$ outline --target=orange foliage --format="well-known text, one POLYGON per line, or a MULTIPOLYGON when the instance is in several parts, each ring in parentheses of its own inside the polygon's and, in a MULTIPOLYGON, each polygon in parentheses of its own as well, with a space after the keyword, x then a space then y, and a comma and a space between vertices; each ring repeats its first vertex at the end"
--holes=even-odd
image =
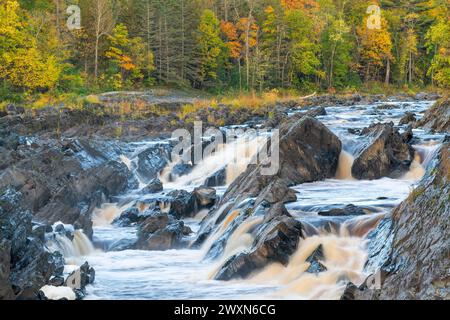
POLYGON ((316 12, 319 10, 320 6, 318 2, 314 0, 281 0, 282 6, 289 10, 294 10, 299 9, 303 11, 303 12, 310 13, 316 12))
POLYGON ((226 44, 230 52, 230 56, 235 59, 239 58, 240 55, 242 50, 242 45, 239 41, 239 39, 238 32, 236 27, 233 23, 229 22, 222 21, 221 24, 221 30, 227 39, 227 43, 226 44))

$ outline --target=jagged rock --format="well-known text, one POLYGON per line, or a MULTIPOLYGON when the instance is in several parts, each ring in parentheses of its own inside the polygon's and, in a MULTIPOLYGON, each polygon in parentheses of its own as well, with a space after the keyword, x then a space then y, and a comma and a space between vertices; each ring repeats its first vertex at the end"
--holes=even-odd
POLYGON ((430 100, 437 100, 441 97, 440 94, 431 92, 433 93, 419 92, 421 93, 417 93, 414 98, 419 101, 430 100))
POLYGON ((169 198, 170 206, 170 214, 171 214, 178 219, 184 217, 193 217, 197 212, 196 199, 194 195, 184 190, 175 190, 168 193, 167 196, 169 198))
POLYGON ((126 210, 118 217, 112 222, 113 225, 122 226, 120 227, 125 227, 133 225, 137 223, 140 223, 144 221, 148 215, 148 214, 141 213, 138 208, 134 207, 133 207, 126 210))
POLYGON ((171 172, 170 175, 172 179, 178 177, 188 174, 192 171, 193 167, 191 164, 185 163, 178 163, 173 167, 171 172))
POLYGON ((75 270, 69 274, 65 281, 64 285, 69 287, 75 290, 80 290, 84 292, 87 285, 94 283, 95 279, 95 269, 90 266, 88 262, 83 263, 77 270, 75 270))
POLYGON ((208 187, 213 187, 222 186, 226 185, 226 166, 218 171, 212 174, 211 176, 207 177, 204 183, 205 186, 208 187))
POLYGON ((306 272, 311 273, 320 273, 328 270, 327 269, 320 261, 324 261, 325 257, 323 251, 323 247, 324 246, 320 245, 313 251, 313 253, 305 260, 310 263, 310 265, 306 271, 306 272))
POLYGON ((448 253, 450 246, 450 232, 449 228, 450 214, 450 137, 447 136, 440 150, 428 166, 426 174, 417 187, 411 193, 409 197, 393 210, 392 214, 382 221, 370 237, 369 248, 369 258, 366 264, 366 272, 380 271, 383 276, 380 281, 381 290, 375 290, 366 286, 356 290, 351 286, 352 291, 344 293, 346 298, 365 299, 399 300, 408 299, 418 300, 433 299, 450 299, 450 286, 449 273, 450 257, 448 253))
POLYGON ((365 215, 366 213, 363 208, 351 204, 341 208, 337 208, 325 211, 320 211, 317 215, 324 216, 348 216, 365 215))
POLYGON ((146 219, 141 225, 138 232, 138 239, 134 247, 135 249, 146 250, 167 250, 181 247, 183 236, 191 231, 185 228, 183 221, 172 221, 166 213, 158 212, 154 212, 151 216, 146 219))
POLYGON ((229 258, 221 268, 214 278, 217 280, 229 280, 237 278, 245 278, 253 272, 262 268, 270 263, 277 262, 287 265, 289 257, 297 248, 299 240, 302 236, 302 224, 291 217, 283 216, 272 219, 268 224, 264 225, 258 230, 256 239, 252 248, 249 252, 240 253, 229 258))
POLYGON ((49 281, 49 285, 58 287, 59 286, 63 286, 65 281, 64 277, 60 276, 54 276, 56 277, 52 277, 49 281))
POLYGON ((92 224, 90 216, 94 209, 110 197, 118 194, 127 188, 130 172, 123 163, 107 159, 114 156, 114 146, 108 142, 82 141, 68 139, 59 141, 48 141, 49 145, 39 143, 35 148, 27 145, 18 145, 22 155, 15 164, 0 172, 0 189, 11 186, 22 193, 20 206, 31 211, 37 220, 52 224, 58 221, 75 225, 84 230, 89 237, 92 233, 92 224), (103 148, 109 150, 103 152, 103 148))
POLYGON ((46 250, 44 242, 38 237, 33 236, 32 223, 32 216, 30 212, 20 207, 21 197, 22 195, 10 188, 0 191, 0 299, 36 299, 40 288, 48 283, 53 276, 58 276, 62 275, 64 265, 64 261, 61 254, 57 252, 53 254, 46 250))
POLYGON ((25 108, 21 106, 18 106, 13 104, 9 104, 5 107, 5 111, 10 115, 14 115, 23 114, 25 112, 25 108))
POLYGON ((450 130, 450 98, 445 98, 438 101, 425 113, 424 117, 415 124, 416 129, 417 128, 421 127, 432 130, 433 132, 437 132, 448 133, 450 130))
POLYGON ((378 179, 382 177, 397 177, 409 170, 409 168, 414 158, 414 150, 411 146, 404 142, 402 137, 394 127, 392 122, 387 124, 375 124, 363 130, 362 134, 368 136, 369 142, 357 152, 352 168, 352 176, 358 179, 378 179))
MULTIPOLYGON (((262 170, 265 164, 249 165, 246 171, 237 178, 230 186, 224 196, 224 201, 228 201, 231 197, 240 199, 259 196, 264 189, 271 186, 280 187, 280 183, 284 183, 287 186, 295 185, 307 182, 311 182, 333 177, 337 169, 338 161, 342 146, 340 140, 331 131, 318 121, 310 117, 304 117, 297 121, 291 119, 284 123, 280 129, 279 154, 279 169, 275 175, 263 175, 262 170)), ((287 200, 293 199, 293 194, 291 193, 287 200)), ((266 193, 271 193, 268 189, 266 193)))
POLYGON ((138 156, 138 167, 137 171, 140 176, 144 179, 148 181, 157 178, 159 173, 166 167, 169 162, 170 156, 170 146, 166 144, 157 144, 153 146, 142 152, 138 156))
POLYGON ((399 125, 406 125, 416 121, 416 115, 414 113, 410 112, 406 112, 404 116, 403 116, 399 122, 399 125))
MULTIPOLYGON (((246 203, 247 209, 255 210, 263 204, 264 223, 273 218, 279 216, 288 215, 282 203, 296 201, 296 192, 287 186, 331 178, 335 176, 342 145, 339 139, 327 128, 316 119, 306 116, 299 119, 289 119, 280 127, 279 152, 279 167, 275 175, 263 175, 265 163, 251 164, 230 186, 219 203, 215 207, 214 211, 207 216, 214 216, 215 210, 222 210, 220 217, 214 221, 213 226, 219 224, 231 211, 240 210, 240 215, 245 214, 246 210, 238 207, 242 203, 246 203), (253 199, 252 204, 248 203, 248 199, 253 199)), ((199 245, 205 234, 212 230, 201 230, 194 244, 199 245)), ((218 250, 216 256, 222 252, 218 250)))
POLYGON ((412 126, 410 124, 402 134, 402 138, 405 143, 410 144, 414 137, 413 134, 412 126))
POLYGON ((208 208, 212 207, 215 203, 217 199, 216 190, 213 188, 203 187, 199 187, 194 189, 194 194, 199 208, 208 208))
POLYGON ((156 179, 153 179, 148 183, 146 187, 144 187, 141 191, 142 194, 148 194, 157 193, 163 191, 163 185, 161 181, 159 179, 155 178, 156 179))

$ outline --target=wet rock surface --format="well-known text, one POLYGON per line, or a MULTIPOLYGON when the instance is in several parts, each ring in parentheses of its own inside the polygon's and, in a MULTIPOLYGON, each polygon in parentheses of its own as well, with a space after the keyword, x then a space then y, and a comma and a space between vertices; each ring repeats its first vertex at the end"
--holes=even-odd
POLYGON ((413 123, 418 120, 417 119, 415 114, 411 112, 406 112, 404 116, 400 119, 399 124, 400 125, 406 125, 412 123, 413 123))
POLYGON ((414 158, 414 149, 404 141, 402 137, 392 123, 386 124, 375 124, 363 130, 362 135, 366 136, 369 141, 357 153, 351 170, 352 176, 358 179, 366 179, 370 180, 377 179, 384 177, 398 177, 409 170, 409 168, 414 158))
POLYGON ((301 223, 291 217, 286 216, 282 216, 273 219, 257 231, 257 236, 253 245, 250 251, 237 254, 228 259, 215 276, 215 280, 229 280, 237 278, 244 278, 248 276, 253 272, 262 268, 272 262, 277 262, 286 265, 291 254, 295 251, 302 236, 302 227, 301 223))
POLYGON ((288 121, 280 127, 279 158, 279 167, 277 171, 274 175, 264 175, 262 170, 266 164, 253 165, 249 165, 246 171, 237 178, 230 186, 224 196, 225 201, 231 198, 253 197, 257 196, 267 187, 271 185, 278 185, 273 181, 279 180, 287 186, 290 186, 307 182, 311 182, 333 177, 337 168, 339 155, 341 150, 341 142, 331 131, 318 121, 309 117, 304 117, 297 121, 294 120, 288 121))
POLYGON ((137 242, 134 244, 133 248, 143 250, 166 250, 180 248, 185 244, 183 241, 183 237, 190 234, 190 229, 184 225, 183 221, 173 219, 166 213, 156 210, 147 216, 147 217, 139 226, 137 242))
POLYGON ((354 216, 363 215, 367 214, 367 213, 364 208, 362 208, 351 204, 341 208, 336 208, 324 211, 322 211, 318 212, 318 215, 323 216, 354 216))
POLYGON ((446 133, 450 132, 450 98, 446 98, 440 100, 436 102, 434 106, 427 111, 422 119, 418 121, 415 125, 416 128, 424 128, 429 129, 435 132, 446 133))
MULTIPOLYGON (((264 216, 264 224, 281 216, 288 216, 284 203, 296 201, 296 192, 288 187, 290 186, 307 182, 311 182, 333 177, 337 168, 339 155, 341 151, 341 142, 332 132, 316 119, 307 116, 303 116, 295 119, 289 119, 280 126, 279 157, 279 167, 275 175, 265 175, 263 170, 266 164, 250 164, 245 172, 240 175, 229 187, 219 203, 214 207, 212 211, 222 210, 221 216, 205 230, 201 230, 195 242, 198 246, 215 225, 220 224, 227 215, 237 215, 222 236, 212 245, 207 257, 220 257, 226 245, 228 234, 234 230, 235 223, 241 222, 247 218, 249 210, 264 216), (234 203, 228 207, 227 203, 234 203)), ((215 216, 211 212, 208 216, 215 216)))
POLYGON ((37 299, 39 289, 43 286, 49 283, 52 277, 62 275, 64 266, 64 260, 59 252, 51 253, 45 248, 44 243, 40 237, 36 237, 33 233, 32 218, 31 212, 21 207, 20 208, 21 194, 12 189, 4 189, 0 194, 0 299, 37 299))
POLYGON ((440 151, 428 166, 426 175, 419 185, 411 192, 410 196, 397 207, 388 218, 383 221, 372 234, 369 247, 369 258, 366 266, 367 270, 376 273, 379 269, 383 275, 378 287, 364 285, 360 287, 350 284, 344 294, 343 298, 392 300, 399 299, 449 299, 450 295, 449 267, 450 263, 450 258, 448 250, 450 246, 450 232, 448 223, 450 216, 449 198, 450 190, 450 140, 448 136, 440 151))
POLYGON ((324 246, 320 245, 313 251, 313 253, 305 260, 310 263, 310 265, 306 271, 306 272, 311 273, 318 273, 322 272, 327 271, 327 268, 320 262, 325 260, 325 257, 323 251, 323 247, 324 246))
MULTIPOLYGON (((65 139, 61 140, 36 140, 36 142, 24 141, 15 146, 11 152, 15 155, 10 166, 0 172, 0 189, 10 187, 22 193, 20 205, 31 211, 36 219, 50 223, 61 221, 82 228, 89 236, 92 232, 92 224, 90 216, 94 208, 110 197, 123 191, 129 186, 130 172, 123 163, 108 158, 118 158, 114 146, 110 142, 106 142, 65 139)), ((10 135, 7 139, 12 139, 10 135)))

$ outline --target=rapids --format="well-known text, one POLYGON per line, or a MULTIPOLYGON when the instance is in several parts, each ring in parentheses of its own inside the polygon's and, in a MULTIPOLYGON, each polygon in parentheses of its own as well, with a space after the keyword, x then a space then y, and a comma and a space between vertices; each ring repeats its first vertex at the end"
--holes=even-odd
MULTIPOLYGON (((308 237, 302 241, 287 265, 273 264, 251 275, 248 279, 225 282, 212 280, 220 265, 233 254, 248 249, 254 240, 249 231, 262 223, 262 218, 247 218, 231 235, 222 256, 216 262, 204 258, 211 245, 219 238, 239 212, 232 212, 219 224, 200 249, 194 250, 144 251, 135 250, 115 251, 108 250, 115 244, 136 239, 136 230, 132 227, 122 228, 111 225, 112 221, 128 208, 138 204, 142 196, 135 190, 119 198, 117 203, 105 204, 94 212, 94 245, 100 249, 94 250, 79 239, 80 235, 70 243, 62 243, 58 245, 67 256, 77 256, 88 261, 96 270, 96 282, 88 287, 88 299, 249 299, 253 298, 284 299, 338 299, 347 282, 361 283, 367 275, 364 266, 366 259, 366 236, 389 211, 407 197, 413 187, 424 175, 424 167, 437 147, 440 136, 430 134, 422 130, 414 130, 416 157, 409 172, 399 179, 384 178, 372 181, 359 181, 352 178, 351 170, 354 154, 365 141, 363 137, 349 133, 348 129, 361 129, 375 122, 387 122, 392 121, 396 124, 406 111, 411 111, 420 117, 434 102, 392 102, 392 109, 377 108, 379 104, 329 107, 326 115, 317 117, 343 141, 343 149, 335 179, 295 186, 298 201, 285 206, 293 216, 304 223, 308 237), (368 214, 355 217, 333 217, 319 216, 318 212, 346 206, 352 204, 364 208, 368 214), (310 264, 305 260, 321 243, 325 258, 322 262, 328 270, 317 275, 304 272, 310 264)), ((245 168, 260 144, 256 140, 251 149, 242 150, 240 142, 222 146, 218 151, 187 175, 168 181, 167 174, 173 164, 169 164, 161 175, 165 190, 185 189, 189 191, 203 182, 204 178, 227 166, 227 184, 231 183, 245 168), (231 154, 239 154, 242 160, 237 163, 230 163, 231 154)), ((136 171, 136 155, 155 141, 131 144, 121 159, 132 170, 136 171)), ((196 233, 200 228, 202 219, 208 212, 202 211, 195 218, 184 221, 196 233)), ((145 184, 136 173, 140 190, 145 184)), ((218 188, 218 194, 222 194, 225 188, 218 188)), ((220 209, 215 215, 220 216, 220 209)))

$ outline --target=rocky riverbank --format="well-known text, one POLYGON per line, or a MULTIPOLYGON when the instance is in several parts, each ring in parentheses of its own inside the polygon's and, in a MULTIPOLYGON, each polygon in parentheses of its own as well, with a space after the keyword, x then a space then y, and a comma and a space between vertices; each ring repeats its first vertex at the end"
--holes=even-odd
MULTIPOLYGON (((64 256, 56 249, 48 246, 55 239, 73 241, 76 231, 81 230, 91 240, 96 210, 106 203, 116 202, 119 195, 139 188, 141 197, 110 222, 121 227, 137 227, 137 238, 131 241, 122 241, 102 249, 113 250, 135 249, 146 250, 163 250, 201 246, 219 228, 222 232, 212 242, 207 254, 208 259, 222 258, 232 234, 250 220, 255 221, 255 227, 249 229, 253 238, 249 251, 229 256, 214 276, 219 280, 242 278, 275 262, 287 265, 290 257, 309 233, 308 227, 290 214, 285 205, 297 199, 293 186, 335 177, 343 147, 341 140, 315 117, 327 115, 323 106, 345 106, 387 100, 392 104, 399 99, 420 100, 435 99, 435 95, 414 97, 352 96, 348 97, 320 96, 256 110, 246 109, 237 115, 230 107, 203 109, 182 119, 177 112, 185 103, 192 103, 192 98, 166 99, 145 99, 139 94, 125 96, 110 94, 101 98, 100 103, 89 105, 80 110, 49 108, 37 111, 29 111, 10 105, 0 119, 0 280, 0 299, 48 299, 56 287, 66 287, 72 273, 64 272, 64 256), (191 191, 175 190, 163 192, 166 182, 161 182, 161 173, 174 161, 170 157, 172 142, 160 139, 170 137, 170 130, 182 127, 190 128, 193 120, 204 120, 206 125, 215 125, 214 119, 224 119, 223 124, 243 124, 250 127, 280 128, 280 168, 276 174, 268 177, 261 175, 262 165, 249 165, 221 196, 212 187, 225 184, 226 168, 204 178, 203 186, 191 191), (137 111, 121 116, 114 108, 121 102, 133 103, 134 99, 147 102, 137 111), (208 212, 197 235, 184 221, 193 218, 203 210, 208 212), (131 163, 122 157, 125 152, 133 153, 137 160, 131 163), (139 145, 143 139, 156 142, 139 145)), ((365 143, 359 145, 351 170, 356 179, 377 179, 383 177, 398 177, 406 173, 414 161, 413 138, 402 132, 393 123, 375 124, 356 133, 365 143)), ((439 103, 414 125, 448 133, 448 122, 434 119, 448 119, 448 99, 439 103)), ((441 212, 448 212, 448 182, 436 170, 449 170, 442 156, 428 172, 439 176, 443 194, 434 207, 437 219, 430 222, 430 228, 449 217, 441 212)), ((93 270, 84 265, 81 269, 81 283, 72 288, 76 298, 83 298, 85 286, 94 281, 93 270)), ((179 177, 196 169, 183 162, 170 167, 169 177, 179 177)), ((321 247, 310 256, 311 273, 323 271, 321 247)), ((442 237, 436 237, 439 246, 445 245, 449 230, 441 229, 442 237)), ((413 253, 418 254, 435 243, 424 242, 413 253)), ((439 290, 449 293, 440 272, 439 290)), ((404 250, 400 240, 392 245, 395 250, 404 250)), ((405 205, 393 213, 403 211, 414 212, 405 205)), ((438 270, 449 263, 443 257, 438 270)), ((399 224, 397 233, 410 226, 399 224)), ((438 179, 424 179, 434 185, 438 179)), ((425 209, 425 199, 419 203, 425 209)), ((419 269, 409 263, 408 268, 419 269)), ((422 298, 432 297, 421 293, 422 298)), ((425 217, 416 217, 418 222, 425 217)))

